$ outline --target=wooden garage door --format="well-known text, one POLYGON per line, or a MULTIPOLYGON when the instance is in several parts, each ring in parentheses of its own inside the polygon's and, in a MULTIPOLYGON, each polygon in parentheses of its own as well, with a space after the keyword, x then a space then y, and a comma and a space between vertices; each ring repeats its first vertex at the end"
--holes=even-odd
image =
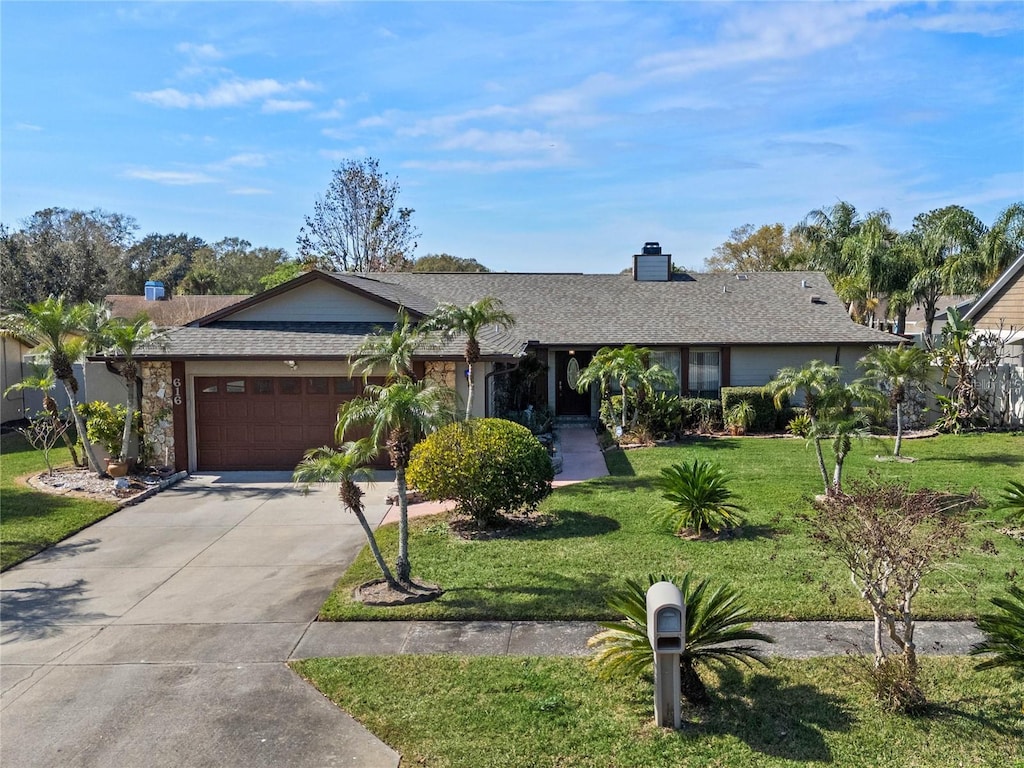
POLYGON ((197 444, 197 466, 199 470, 293 470, 309 448, 333 444, 338 406, 362 393, 362 380, 342 377, 237 377, 195 377, 195 392, 197 444))

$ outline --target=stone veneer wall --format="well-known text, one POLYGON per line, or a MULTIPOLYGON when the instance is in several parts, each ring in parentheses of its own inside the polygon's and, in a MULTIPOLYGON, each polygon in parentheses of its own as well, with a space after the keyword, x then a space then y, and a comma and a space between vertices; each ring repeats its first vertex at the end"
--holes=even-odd
POLYGON ((174 435, 172 410, 173 408, 174 388, 172 384, 172 370, 170 362, 141 362, 142 391, 141 408, 144 434, 144 438, 152 454, 151 459, 152 463, 158 466, 163 465, 174 466, 174 435))
POLYGON ((442 385, 446 385, 454 389, 456 385, 456 363, 452 361, 436 361, 438 362, 427 361, 425 364, 425 372, 424 377, 442 385))

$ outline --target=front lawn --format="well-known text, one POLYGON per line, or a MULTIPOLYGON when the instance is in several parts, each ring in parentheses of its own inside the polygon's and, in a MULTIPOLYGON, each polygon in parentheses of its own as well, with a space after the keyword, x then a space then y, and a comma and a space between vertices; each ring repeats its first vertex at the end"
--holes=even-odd
MULTIPOLYGON (((627 577, 642 577, 648 573, 679 574, 687 570, 738 586, 758 619, 869 619, 870 613, 837 563, 825 561, 798 516, 809 510, 808 498, 822 491, 812 449, 799 439, 706 439, 686 445, 609 454, 612 476, 556 490, 539 511, 551 517, 549 524, 505 538, 469 541, 453 537, 443 517, 412 520, 410 550, 415 578, 441 584, 446 593, 435 602, 394 608, 366 607, 351 600, 352 588, 379 575, 366 549, 342 578, 320 612, 324 619, 591 619, 611 616, 605 606, 605 594, 627 577), (746 524, 736 538, 716 541, 684 541, 659 526, 649 513, 664 504, 651 482, 662 467, 695 457, 715 459, 734 479, 732 487, 748 510, 746 524)), ((915 463, 879 463, 873 456, 891 452, 891 441, 870 441, 857 445, 847 463, 846 480, 863 479, 873 470, 883 479, 903 479, 915 486, 966 492, 976 487, 987 500, 994 500, 1007 480, 1024 477, 1024 436, 1001 434, 980 434, 905 441, 904 454, 918 458, 915 463)), ((961 557, 926 582, 915 604, 919 618, 970 619, 1012 580, 1024 576, 1024 545, 997 531, 1003 513, 982 510, 971 528, 970 545, 961 557)), ((395 559, 396 527, 387 525, 377 533, 387 558, 395 559)))
MULTIPOLYGON (((16 478, 46 470, 46 466, 41 453, 32 448, 22 436, 16 433, 0 436, 0 497, 0 571, 20 562, 117 510, 117 504, 39 492, 22 483, 16 482, 16 478)), ((70 463, 70 456, 66 447, 52 450, 51 460, 55 466, 70 463)))
POLYGON ((704 711, 684 706, 684 727, 679 733, 653 726, 653 687, 649 678, 602 682, 579 659, 495 657, 406 656, 309 660, 292 664, 293 668, 402 755, 402 765, 498 767, 659 768, 666 766, 788 766, 831 765, 848 767, 890 765, 912 768, 940 766, 1019 766, 1024 758, 1024 687, 1003 671, 972 672, 973 659, 933 658, 922 660, 921 681, 933 706, 921 717, 898 716, 882 711, 856 673, 858 661, 843 657, 801 661, 776 661, 766 668, 724 670, 716 684, 714 675, 707 675, 713 705, 704 711))

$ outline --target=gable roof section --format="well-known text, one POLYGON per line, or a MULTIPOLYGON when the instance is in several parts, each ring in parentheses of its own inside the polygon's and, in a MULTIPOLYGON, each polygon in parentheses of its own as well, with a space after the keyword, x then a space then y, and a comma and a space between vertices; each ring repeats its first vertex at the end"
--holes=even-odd
POLYGON ((1013 285, 1024 276, 1024 253, 1016 259, 982 295, 978 300, 964 315, 964 319, 975 321, 986 313, 989 307, 1013 285))
POLYGON ((110 309, 112 316, 132 319, 144 311, 152 322, 161 327, 183 326, 212 313, 220 311, 249 298, 249 295, 172 295, 156 301, 148 300, 142 295, 107 295, 104 300, 110 309))

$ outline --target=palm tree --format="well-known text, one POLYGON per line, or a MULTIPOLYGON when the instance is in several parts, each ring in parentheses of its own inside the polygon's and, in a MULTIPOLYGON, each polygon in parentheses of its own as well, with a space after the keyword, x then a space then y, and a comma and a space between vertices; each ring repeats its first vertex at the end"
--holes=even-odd
POLYGON ((424 381, 414 382, 406 378, 399 378, 384 386, 368 385, 364 390, 363 396, 347 402, 339 408, 336 440, 341 443, 352 429, 368 425, 371 429, 369 439, 374 446, 385 445, 388 449, 391 465, 395 469, 400 511, 399 526, 399 549, 395 570, 398 581, 404 584, 411 584, 411 569, 408 550, 408 506, 406 472, 412 448, 424 435, 450 421, 454 392, 449 388, 424 381))
POLYGON ((904 251, 912 254, 917 270, 909 284, 911 292, 924 305, 926 326, 924 336, 925 344, 930 348, 933 343, 933 326, 940 296, 972 293, 980 290, 986 266, 982 253, 982 246, 986 230, 984 224, 971 212, 959 206, 948 206, 915 216, 912 230, 904 236, 904 251))
POLYGON ((621 427, 625 430, 629 408, 630 393, 634 393, 634 412, 630 422, 635 425, 639 411, 638 406, 641 395, 652 393, 657 385, 671 386, 676 383, 675 375, 659 364, 649 364, 650 349, 633 345, 626 345, 618 348, 604 347, 596 351, 589 364, 580 372, 576 389, 582 393, 595 383, 599 384, 603 393, 607 393, 610 382, 614 381, 619 385, 622 395, 621 427))
POLYGON ((897 347, 878 346, 872 347, 866 355, 858 361, 858 365, 865 369, 865 377, 889 391, 889 403, 895 412, 896 420, 896 437, 894 451, 894 456, 900 457, 903 431, 903 404, 907 401, 908 390, 924 391, 931 368, 930 358, 926 350, 901 344, 897 347))
POLYGON ((673 505, 665 516, 676 532, 688 529, 700 536, 704 527, 717 534, 723 527, 730 528, 740 524, 741 519, 738 513, 744 511, 743 507, 730 501, 732 493, 727 486, 727 475, 715 462, 694 459, 690 464, 674 464, 661 470, 661 477, 656 479, 655 486, 662 491, 662 497, 673 505))
POLYGON ((106 324, 103 331, 104 340, 109 350, 120 358, 120 372, 127 390, 126 415, 122 436, 120 458, 125 461, 129 459, 132 431, 138 409, 137 398, 137 387, 139 364, 135 357, 136 350, 143 345, 154 340, 158 331, 145 313, 141 313, 133 319, 115 318, 106 324))
POLYGON ((819 401, 822 395, 838 384, 842 370, 839 366, 827 364, 820 360, 815 359, 810 361, 801 368, 786 367, 779 370, 774 379, 765 385, 765 392, 771 396, 777 409, 782 409, 785 400, 802 393, 804 410, 811 423, 810 436, 814 443, 818 465, 826 488, 830 485, 829 476, 825 464, 821 446, 822 434, 818 428, 819 412, 819 401))
POLYGON ((852 272, 848 267, 848 252, 845 241, 857 234, 863 222, 853 205, 844 201, 839 201, 833 206, 829 206, 809 212, 802 223, 795 227, 795 231, 807 241, 811 250, 811 267, 825 271, 834 283, 837 278, 852 272))
POLYGON ((398 320, 390 331, 380 327, 372 334, 365 337, 349 360, 354 373, 358 367, 364 379, 368 377, 376 370, 382 367, 386 369, 389 381, 403 376, 414 381, 413 360, 414 353, 427 336, 423 325, 413 322, 406 309, 399 309, 398 320))
POLYGON ((991 284, 1017 258, 1024 252, 1024 203, 1019 202, 1011 205, 1000 213, 993 225, 985 234, 982 241, 982 258, 986 269, 985 284, 991 284))
MULTIPOLYGON (((50 394, 56 383, 56 378, 51 367, 47 364, 30 362, 31 374, 24 377, 21 381, 11 385, 3 392, 4 396, 11 392, 29 389, 39 390, 43 397, 43 408, 50 420, 55 426, 62 422, 58 405, 56 401, 50 394)), ((65 428, 61 433, 74 465, 81 466, 73 440, 65 428)))
POLYGON ((647 673, 651 669, 653 653, 647 633, 646 592, 653 583, 671 580, 681 591, 685 608, 685 642, 680 658, 682 695, 693 704, 706 704, 710 701, 705 687, 697 671, 697 665, 712 662, 725 663, 738 661, 748 666, 754 661, 761 661, 760 652, 752 645, 735 645, 742 641, 773 642, 772 638, 751 628, 750 611, 743 603, 738 592, 727 586, 712 588, 707 579, 695 583, 688 572, 680 579, 648 576, 646 583, 626 578, 624 589, 607 598, 608 606, 625 616, 622 621, 601 622, 602 631, 588 640, 588 645, 598 650, 590 663, 606 678, 621 676, 634 677, 647 673))
POLYGON ((977 623, 979 628, 986 636, 985 640, 972 646, 970 655, 995 654, 992 658, 987 659, 976 665, 975 669, 983 670, 1006 666, 1010 668, 1016 677, 1024 679, 1024 589, 1014 584, 1009 586, 1007 597, 992 598, 990 602, 1002 612, 980 615, 977 623))
POLYGON ((23 311, 0 316, 0 335, 22 339, 36 346, 38 350, 49 354, 50 364, 56 377, 64 385, 78 434, 82 442, 84 454, 89 466, 100 476, 104 474, 86 431, 84 420, 77 408, 79 384, 73 370, 74 363, 92 349, 88 339, 89 329, 95 325, 96 315, 94 308, 86 304, 68 305, 62 297, 51 296, 42 301, 28 304, 23 311))
POLYGON ((366 519, 362 502, 363 491, 356 483, 360 481, 373 482, 373 472, 366 465, 375 452, 375 447, 368 439, 344 443, 340 451, 326 446, 308 450, 300 463, 293 472, 292 481, 303 487, 303 493, 307 492, 311 484, 338 483, 338 493, 342 506, 354 514, 363 530, 372 554, 388 585, 396 589, 402 589, 384 560, 371 527, 366 519))
POLYGON ((515 323, 514 317, 502 308, 501 300, 491 297, 486 297, 462 307, 449 303, 441 303, 435 311, 430 322, 432 328, 442 331, 445 337, 450 339, 462 335, 466 337, 464 354, 467 366, 468 393, 466 407, 466 421, 470 418, 474 394, 473 365, 479 361, 481 354, 479 340, 479 335, 489 325, 506 329, 513 327, 515 323))

